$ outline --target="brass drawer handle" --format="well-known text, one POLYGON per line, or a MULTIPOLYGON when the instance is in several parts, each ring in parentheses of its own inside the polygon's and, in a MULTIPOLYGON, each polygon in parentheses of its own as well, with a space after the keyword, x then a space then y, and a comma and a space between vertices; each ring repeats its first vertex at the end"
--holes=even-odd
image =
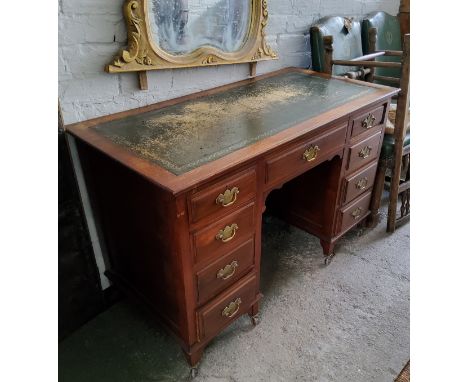
POLYGON ((370 146, 365 146, 367 147, 362 148, 360 152, 359 153, 359 157, 362 157, 360 158, 365 159, 369 157, 372 149, 370 146))
POLYGON ((367 177, 363 177, 365 178, 362 178, 355 184, 356 188, 360 190, 364 190, 367 186, 368 182, 368 178, 367 177))
POLYGON ((233 263, 227 265, 223 268, 219 270, 217 274, 217 278, 220 279, 226 280, 233 276, 238 266, 238 262, 235 260, 231 262, 233 263))
POLYGON ((238 195, 240 191, 238 187, 234 187, 231 189, 226 189, 224 193, 218 195, 216 199, 216 203, 217 205, 221 205, 223 207, 227 207, 233 204, 234 204, 237 199, 237 195, 238 195))
POLYGON ((226 317, 231 318, 237 313, 240 307, 241 302, 242 302, 240 298, 235 299, 237 300, 231 302, 228 306, 226 306, 222 312, 222 316, 226 317))
POLYGON ((356 221, 361 215, 363 210, 359 207, 358 208, 354 210, 351 214, 356 221))
POLYGON ((362 124, 361 124, 364 129, 369 129, 373 127, 376 120, 376 117, 371 113, 369 113, 367 117, 362 121, 362 124))
POLYGON ((215 238, 218 240, 220 240, 224 243, 228 242, 233 239, 239 227, 236 223, 231 224, 233 225, 227 226, 219 231, 215 238))
POLYGON ((318 155, 318 151, 320 151, 320 149, 316 144, 315 146, 308 148, 303 154, 303 159, 307 161, 308 162, 310 162, 316 159, 318 155))
POLYGON ((373 127, 374 127, 375 119, 375 115, 371 113, 369 113, 369 115, 362 121, 361 125, 363 129, 369 129, 373 127))

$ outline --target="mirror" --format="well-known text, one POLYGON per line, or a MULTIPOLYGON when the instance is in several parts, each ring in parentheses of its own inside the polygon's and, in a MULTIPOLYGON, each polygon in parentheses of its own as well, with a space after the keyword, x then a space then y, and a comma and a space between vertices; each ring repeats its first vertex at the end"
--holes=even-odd
POLYGON ((267 45, 265 28, 268 20, 267 0, 125 0, 123 11, 127 26, 128 44, 126 48, 121 50, 111 63, 105 67, 108 73, 139 71, 141 88, 146 79, 143 75, 146 71, 151 70, 243 63, 251 63, 251 73, 255 71, 255 65, 258 61, 276 59, 278 55, 267 45))
POLYGON ((154 41, 165 51, 171 54, 178 55, 190 53, 203 46, 210 46, 225 52, 236 52, 242 47, 247 38, 251 16, 251 0, 149 0, 149 13, 151 32, 154 41))

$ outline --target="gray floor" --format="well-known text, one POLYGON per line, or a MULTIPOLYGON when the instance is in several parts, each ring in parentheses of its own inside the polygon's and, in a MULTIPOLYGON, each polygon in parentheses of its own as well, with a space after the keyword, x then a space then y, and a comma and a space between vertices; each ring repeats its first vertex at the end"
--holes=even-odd
MULTIPOLYGON (((262 265, 262 284, 261 323, 253 329, 247 317, 243 317, 217 337, 205 351, 196 381, 224 382, 295 381, 392 381, 409 359, 409 294, 410 284, 409 223, 400 228, 392 235, 385 234, 385 220, 372 230, 353 229, 340 242, 335 259, 328 267, 324 266, 318 239, 277 219, 267 216, 264 223, 262 265)), ((186 381, 189 370, 176 343, 136 307, 124 301, 114 306, 68 338, 59 345, 59 381, 113 382, 186 381)))

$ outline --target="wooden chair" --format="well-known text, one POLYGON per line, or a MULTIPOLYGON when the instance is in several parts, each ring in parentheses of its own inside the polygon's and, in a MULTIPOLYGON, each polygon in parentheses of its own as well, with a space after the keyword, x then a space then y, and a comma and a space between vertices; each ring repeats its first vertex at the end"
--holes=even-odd
MULTIPOLYGON (((368 37, 366 45, 367 54, 352 58, 348 57, 341 59, 350 49, 343 48, 342 41, 356 41, 356 35, 350 35, 344 29, 344 25, 339 29, 339 21, 346 18, 330 17, 321 20, 311 28, 312 65, 314 70, 332 74, 342 75, 350 78, 390 83, 401 88, 395 113, 395 126, 393 130, 386 129, 381 157, 376 177, 373 199, 371 203, 371 213, 368 224, 372 226, 376 224, 387 170, 391 170, 390 200, 387 224, 387 232, 393 232, 397 223, 404 221, 409 217, 409 172, 410 136, 407 130, 408 121, 409 99, 408 95, 409 85, 409 34, 405 35, 404 50, 385 49, 377 49, 378 33, 378 28, 368 25, 366 30, 368 37), (402 202, 401 217, 396 220, 396 212, 398 196, 401 195, 402 202), (393 75, 378 73, 374 71, 378 69, 393 69, 393 75), (335 47, 336 35, 340 41, 338 54, 335 56, 335 47), (402 173, 404 174, 403 181, 399 181, 402 173), (380 60, 386 57, 386 61, 380 60), (401 165, 404 164, 403 172, 401 165), (375 61, 379 57, 380 61, 375 61), (335 33, 330 35, 326 33, 335 33)), ((399 39, 398 32, 395 38, 399 39)), ((385 32, 383 27, 381 33, 385 32)), ((385 44, 380 44, 385 48, 385 44)))
POLYGON ((337 16, 330 16, 321 19, 314 25, 310 29, 312 66, 313 70, 320 72, 337 75, 344 75, 353 78, 363 79, 370 73, 369 69, 360 67, 356 64, 341 66, 333 63, 333 59, 343 60, 347 62, 364 59, 363 54, 361 34, 361 24, 349 18, 337 16))
MULTIPOLYGON (((376 57, 377 61, 392 62, 400 61, 403 68, 375 68, 372 79, 376 82, 392 86, 397 86, 401 88, 396 107, 392 103, 389 113, 378 171, 376 176, 374 197, 371 206, 371 216, 368 223, 373 227, 377 222, 377 216, 385 181, 386 175, 390 175, 390 197, 387 221, 387 232, 394 232, 396 226, 409 218, 410 206, 410 142, 409 119, 409 54, 409 34, 407 38, 407 46, 403 48, 404 57, 389 55, 376 57), (398 194, 401 198, 400 218, 396 217, 398 194), (400 169, 397 173, 395 166, 400 169), (407 101, 408 105, 404 106, 407 101)), ((401 50, 404 42, 401 37, 404 31, 409 31, 409 0, 402 0, 400 6, 400 12, 398 16, 392 16, 384 12, 374 12, 365 17, 362 22, 362 30, 363 52, 367 54, 384 51, 389 52, 396 52, 401 50)))
POLYGON ((410 143, 409 120, 410 54, 410 34, 404 36, 403 46, 402 67, 399 85, 401 90, 398 97, 394 120, 394 128, 393 132, 386 130, 377 172, 375 182, 374 196, 371 205, 371 214, 368 222, 370 226, 375 226, 377 222, 378 211, 380 206, 387 170, 389 170, 391 179, 390 186, 390 197, 388 209, 387 226, 387 232, 394 232, 396 226, 408 220, 410 212, 410 143), (399 195, 401 199, 400 215, 397 219, 397 204, 399 195))
MULTIPOLYGON (((364 18, 361 23, 363 53, 366 55, 374 53, 377 51, 382 52, 402 51, 402 37, 399 18, 382 11, 371 13, 364 18)), ((401 67, 377 67, 374 70, 372 81, 391 86, 399 86, 400 78, 401 67)), ((387 62, 400 62, 401 57, 387 54, 376 57, 376 61, 387 62)))

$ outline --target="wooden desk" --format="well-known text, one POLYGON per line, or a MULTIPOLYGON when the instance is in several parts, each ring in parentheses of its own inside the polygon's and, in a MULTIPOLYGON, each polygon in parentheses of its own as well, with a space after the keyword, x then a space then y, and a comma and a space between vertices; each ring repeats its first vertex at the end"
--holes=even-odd
POLYGON ((107 274, 115 282, 143 300, 179 340, 190 364, 195 366, 209 341, 242 314, 249 313, 256 324, 261 294, 259 288, 259 269, 261 261, 261 222, 268 194, 268 204, 285 219, 320 238, 325 255, 330 255, 337 239, 367 216, 389 102, 396 89, 330 77, 302 69, 286 69, 277 72, 142 108, 67 126, 67 132, 77 138, 77 146, 96 217, 101 228, 111 263, 107 274))

